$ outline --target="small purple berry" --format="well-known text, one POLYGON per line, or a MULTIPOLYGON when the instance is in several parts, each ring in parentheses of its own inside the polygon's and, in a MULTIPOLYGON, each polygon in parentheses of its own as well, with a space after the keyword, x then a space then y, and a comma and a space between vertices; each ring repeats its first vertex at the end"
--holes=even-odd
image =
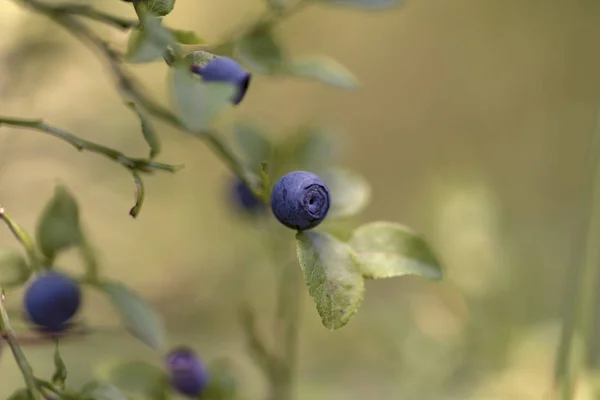
POLYGON ((271 196, 271 208, 275 216, 281 223, 290 228, 300 231, 316 227, 325 219, 330 207, 330 191, 326 184, 316 175, 312 173, 304 171, 295 171, 285 175, 277 182, 273 188, 271 196))
POLYGON ((36 277, 26 290, 24 300, 24 305, 26 314, 30 321, 36 325, 42 330, 48 333, 58 333, 66 330, 69 326, 68 322, 77 312, 81 303, 81 291, 76 281, 65 275, 52 271, 42 273, 36 277))
POLYGON ((208 370, 198 357, 194 351, 186 347, 180 347, 171 351, 166 358, 166 366, 170 379, 170 383, 173 389, 184 395, 192 398, 197 397, 202 393, 208 384, 209 380, 208 370))
POLYGON ((264 203, 258 198, 254 194, 242 180, 237 179, 233 182, 232 191, 232 196, 237 208, 241 210, 250 214, 255 214, 261 212, 266 208, 264 203))
POLYGON ((192 68, 192 72, 200 75, 206 82, 224 82, 236 85, 237 87, 237 92, 233 97, 231 101, 235 105, 239 104, 245 96, 251 81, 251 75, 248 71, 244 70, 242 66, 233 59, 226 57, 217 57, 203 66, 193 65, 192 68))

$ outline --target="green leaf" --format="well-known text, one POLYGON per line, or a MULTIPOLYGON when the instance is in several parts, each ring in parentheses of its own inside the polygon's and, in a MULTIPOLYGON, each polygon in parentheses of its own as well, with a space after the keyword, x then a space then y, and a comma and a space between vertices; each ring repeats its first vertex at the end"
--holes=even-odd
POLYGON ((182 123, 189 129, 202 134, 202 131, 211 127, 218 114, 230 105, 231 100, 237 89, 234 85, 218 82, 202 82, 199 77, 192 73, 186 65, 182 65, 172 68, 171 83, 172 100, 182 123))
POLYGON ((165 16, 169 14, 173 9, 175 4, 175 0, 144 0, 144 2, 149 11, 153 13, 161 16, 165 16))
POLYGON ((325 84, 348 90, 356 89, 358 86, 358 82, 354 75, 342 65, 333 59, 323 56, 312 56, 290 62, 285 69, 287 74, 297 77, 315 80, 325 84))
POLYGON ((443 273, 439 263, 433 252, 422 237, 403 225, 390 222, 371 222, 355 229, 348 243, 357 254, 363 276, 368 279, 388 278, 409 275, 415 275, 434 280, 442 279, 443 273))
POLYGON ((224 359, 212 362, 209 366, 209 370, 210 378, 209 383, 202 395, 202 400, 232 400, 236 398, 237 390, 237 385, 235 377, 230 367, 228 360, 224 359))
POLYGON ((279 72, 283 64, 284 58, 283 52, 281 47, 274 35, 270 26, 262 24, 258 26, 246 35, 240 38, 235 44, 234 55, 250 69, 256 72, 266 74, 273 74, 279 72))
POLYGON ((295 132, 285 138, 277 147, 275 151, 277 168, 278 175, 294 170, 302 170, 317 171, 336 163, 337 157, 333 141, 327 129, 321 126, 308 124, 297 127, 295 132))
POLYGON ((161 149, 161 145, 155 130, 150 120, 148 115, 136 104, 132 102, 128 104, 135 112, 140 120, 142 133, 146 141, 150 148, 149 158, 152 159, 156 157, 160 153, 161 149))
POLYGON ((131 31, 127 47, 127 50, 124 57, 127 62, 133 64, 153 62, 163 58, 166 50, 166 48, 153 42, 148 34, 143 30, 137 29, 131 31))
POLYGON ((320 174, 320 176, 330 189, 331 199, 331 205, 327 217, 328 219, 354 216, 362 211, 368 204, 371 198, 371 188, 368 182, 361 176, 355 173, 345 170, 339 169, 331 169, 320 174))
POLYGON ((348 245, 327 234, 313 231, 298 232, 296 236, 297 246, 297 254, 310 295, 316 304, 318 312, 325 327, 332 330, 338 329, 347 324, 357 311, 363 299, 364 287, 364 282, 351 250, 348 245))
POLYGON ((152 399, 164 397, 166 389, 167 378, 163 370, 151 364, 141 361, 127 361, 129 362, 120 363, 114 366, 109 372, 107 380, 126 393, 139 394, 146 398, 152 398, 152 399))
POLYGON ((207 42, 193 31, 174 29, 172 28, 168 28, 175 38, 178 43, 187 45, 204 44, 207 42))
POLYGON ((18 389, 11 394, 8 398, 7 400, 31 400, 32 398, 29 392, 26 388, 20 388, 22 389, 18 389))
POLYGON ((269 162, 272 156, 273 146, 269 140, 263 135, 257 126, 247 123, 239 123, 239 122, 234 125, 234 137, 242 153, 242 157, 249 167, 256 170, 263 161, 269 162))
POLYGON ((80 398, 83 400, 128 400, 126 396, 122 393, 114 386, 108 383, 99 381, 91 381, 84 385, 80 392, 80 398))
POLYGON ((32 272, 25 258, 19 253, 13 250, 2 248, 0 248, 0 288, 8 289, 20 286, 27 282, 32 273, 32 272))
POLYGON ((143 342, 149 346, 159 350, 164 348, 166 341, 166 334, 165 329, 159 317, 151 307, 139 296, 120 282, 106 281, 99 284, 98 288, 104 292, 110 299, 113 305, 119 313, 123 322, 131 333, 143 342))
POLYGON ((46 206, 41 215, 38 221, 36 232, 38 246, 43 254, 49 259, 53 259, 56 255, 59 252, 80 244, 83 238, 83 234, 80 227, 79 208, 75 199, 65 186, 60 185, 55 188, 53 197, 46 206))
POLYGON ((314 2, 324 4, 336 6, 345 6, 357 8, 370 11, 380 11, 385 10, 399 6, 403 4, 405 0, 313 0, 314 2))
POLYGON ((55 367, 55 371, 52 378, 52 384, 56 385, 62 389, 65 387, 65 382, 67 378, 67 370, 66 366, 61 357, 59 349, 59 342, 56 338, 55 342, 54 363, 55 367))

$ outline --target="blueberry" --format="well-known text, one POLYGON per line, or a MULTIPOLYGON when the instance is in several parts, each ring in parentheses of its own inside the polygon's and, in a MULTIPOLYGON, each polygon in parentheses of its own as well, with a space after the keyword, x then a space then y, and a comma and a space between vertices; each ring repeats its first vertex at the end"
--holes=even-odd
POLYGON ((180 347, 171 351, 166 357, 166 367, 169 375, 172 388, 184 395, 193 398, 198 397, 208 385, 209 379, 208 369, 206 367, 197 356, 194 351, 186 347, 180 347))
POLYGON ((271 207, 274 215, 281 223, 288 227, 299 231, 313 228, 318 225, 325 219, 330 207, 330 191, 326 184, 316 175, 312 173, 303 171, 295 171, 285 175, 277 182, 273 188, 271 198, 271 207))
POLYGON ((240 103, 244 97, 251 81, 251 74, 242 68, 243 67, 233 59, 226 57, 217 57, 202 66, 198 65, 192 65, 192 72, 200 75, 206 82, 225 82, 233 84, 237 86, 237 92, 232 99, 232 103, 236 105, 240 103))
POLYGON ((63 331, 68 328, 68 322, 77 312, 81 303, 81 292, 77 283, 71 278, 67 276, 53 271, 49 271, 41 274, 35 278, 26 290, 24 301, 25 311, 30 321, 36 325, 44 331, 51 333, 57 333, 63 331))
POLYGON ((233 200, 238 209, 239 209, 250 214, 256 214, 262 212, 265 208, 264 203, 258 198, 254 194, 250 189, 244 182, 237 178, 233 183, 232 188, 232 194, 233 200))

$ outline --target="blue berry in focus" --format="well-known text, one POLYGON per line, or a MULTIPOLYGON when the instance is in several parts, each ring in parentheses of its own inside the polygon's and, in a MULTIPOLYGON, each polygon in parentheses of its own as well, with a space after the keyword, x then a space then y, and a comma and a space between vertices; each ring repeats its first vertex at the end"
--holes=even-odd
POLYGON ((52 271, 41 273, 36 277, 26 290, 24 298, 24 303, 25 311, 30 321, 36 325, 42 330, 48 333, 58 333, 67 329, 69 325, 68 323, 77 312, 80 307, 81 301, 81 291, 76 281, 65 275, 52 271))
POLYGON ((330 191, 326 184, 316 175, 312 173, 304 171, 295 171, 285 175, 277 182, 273 188, 271 196, 271 207, 274 215, 281 223, 290 228, 300 231, 316 227, 325 219, 330 207, 330 191))
POLYGON ((166 357, 166 368, 169 375, 171 387, 180 393, 191 398, 195 398, 200 396, 209 383, 209 376, 207 368, 197 356, 194 351, 186 347, 181 347, 173 350, 166 357))
POLYGON ((256 214, 262 212, 265 208, 264 203, 258 198, 254 194, 250 189, 244 182, 237 178, 233 183, 232 188, 232 193, 233 199, 238 209, 247 212, 251 214, 256 214))
POLYGON ((236 105, 240 103, 245 96, 251 80, 251 74, 242 68, 243 67, 233 59, 226 57, 218 57, 201 66, 197 65, 192 65, 192 72, 200 75, 205 82, 226 82, 237 86, 237 92, 233 97, 231 101, 236 105))

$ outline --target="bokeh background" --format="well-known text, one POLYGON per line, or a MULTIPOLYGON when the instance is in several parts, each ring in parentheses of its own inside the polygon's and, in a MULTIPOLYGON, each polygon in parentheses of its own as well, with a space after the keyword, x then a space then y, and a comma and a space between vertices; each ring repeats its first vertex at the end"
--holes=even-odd
MULTIPOLYGON (((304 122, 318 122, 333 128, 341 146, 341 164, 363 174, 373 185, 373 201, 357 222, 382 219, 406 223, 426 236, 444 263, 447 279, 439 284, 411 278, 368 282, 364 304, 353 321, 339 332, 324 329, 307 293, 303 290, 297 399, 512 399, 545 399, 549 393, 565 283, 571 274, 585 156, 600 100, 600 2, 593 0, 410 0, 401 10, 381 14, 312 6, 279 27, 291 55, 326 53, 346 65, 361 81, 360 91, 346 92, 305 81, 256 77, 243 105, 227 116, 229 121, 250 121, 265 127, 273 139, 282 137, 304 122)), ((167 324, 172 344, 189 343, 206 359, 227 356, 234 360, 244 392, 253 400, 266 390, 261 375, 246 354, 236 311, 240 301, 250 301, 261 314, 260 325, 268 337, 275 300, 273 268, 265 262, 256 227, 241 220, 225 200, 230 174, 202 142, 159 124, 164 150, 159 160, 187 165, 176 175, 160 174, 146 179, 148 197, 138 221, 127 216, 133 195, 131 178, 122 168, 97 155, 75 152, 69 145, 35 132, 0 127, 0 203, 24 226, 33 231, 36 218, 58 182, 66 184, 78 197, 85 226, 100 256, 104 275, 125 281, 155 306, 167 324)), ((0 114, 43 119, 137 157, 147 153, 135 115, 124 107, 103 64, 88 49, 42 17, 27 12, 8 0, 0 1, 0 114)), ((101 371, 103 365, 125 357, 159 363, 158 357, 124 332, 108 303, 95 292, 86 292, 84 320, 99 331, 93 335, 65 342, 62 351, 75 387, 101 371)), ((164 20, 170 26, 194 30, 211 42, 260 12, 261 2, 244 0, 178 0, 176 10, 164 20)), ((131 67, 157 97, 167 101, 166 65, 156 63, 131 67)), ((0 359, 0 397, 6 398, 22 382, 14 361, 5 348, 0 359)), ((29 344, 24 348, 39 376, 52 374, 52 344, 29 344)), ((133 15, 129 5, 116 0, 96 0, 97 7, 122 15, 133 15)), ((60 258, 61 267, 76 272, 82 268, 75 254, 60 258)), ((103 30, 104 36, 123 47, 128 39, 125 33, 103 30)), ((5 228, 0 231, 0 245, 19 248, 5 228)), ((18 310, 21 290, 9 294, 9 305, 18 310)), ((582 383, 581 399, 591 398, 582 383)))

